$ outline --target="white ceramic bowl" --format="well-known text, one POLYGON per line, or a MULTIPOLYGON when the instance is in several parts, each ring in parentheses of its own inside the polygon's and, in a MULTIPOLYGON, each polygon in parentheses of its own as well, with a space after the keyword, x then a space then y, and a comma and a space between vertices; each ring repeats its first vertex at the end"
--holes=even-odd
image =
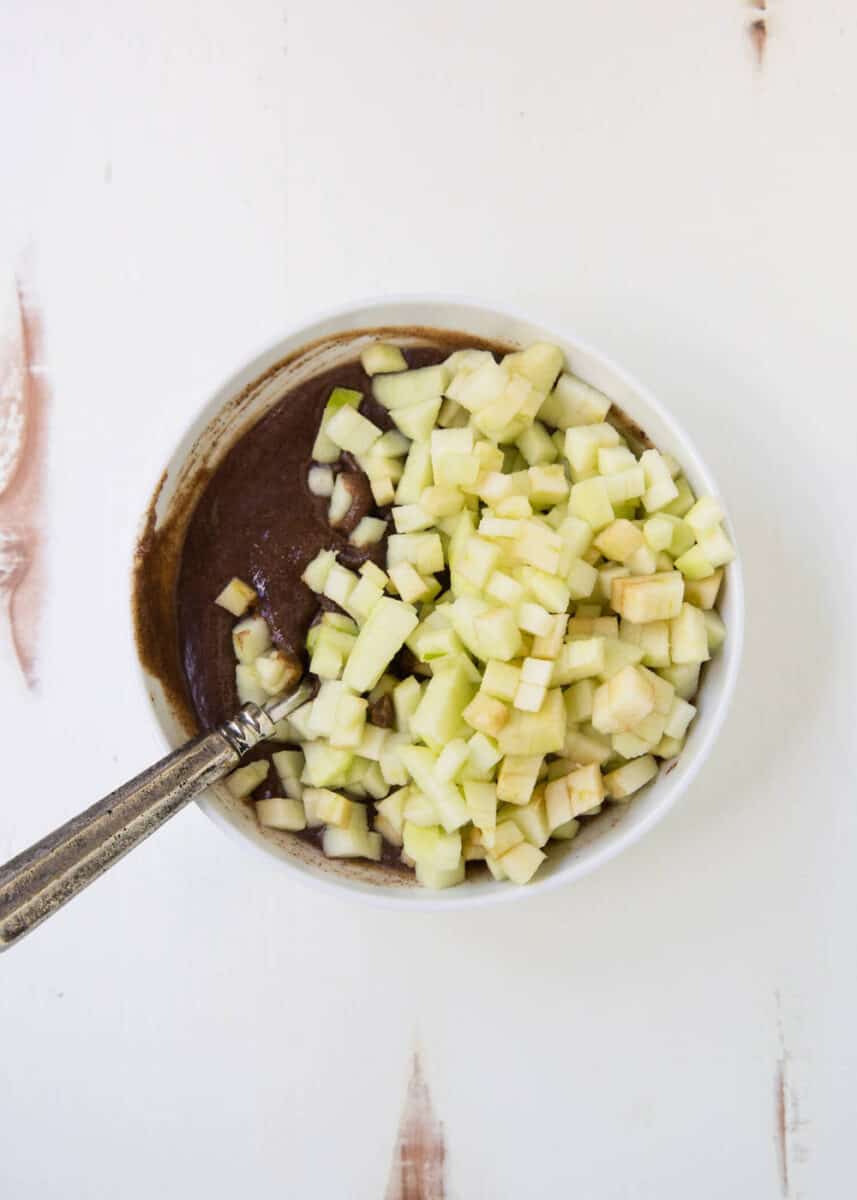
MULTIPOLYGON (((441 298, 404 297, 366 302, 327 314, 289 334, 231 378, 202 410, 171 457, 155 511, 159 523, 176 510, 189 481, 202 463, 215 466, 239 434, 255 423, 290 387, 308 375, 357 355, 367 332, 384 327, 424 327, 461 332, 522 346, 542 338, 562 346, 572 372, 602 391, 663 450, 678 458, 695 492, 722 496, 696 446, 675 418, 638 381, 573 335, 480 303, 441 298)), ((483 876, 444 892, 433 893, 413 885, 411 879, 370 864, 325 859, 315 848, 287 835, 262 834, 248 808, 231 800, 221 786, 199 800, 204 813, 254 851, 279 860, 283 870, 324 888, 359 895, 389 906, 440 909, 515 900, 580 878, 615 856, 659 822, 690 784, 714 745, 733 693, 741 657, 744 618, 741 558, 729 565, 720 608, 728 633, 722 652, 707 666, 698 702, 699 710, 680 758, 662 766, 658 777, 628 805, 608 807, 570 843, 551 843, 548 860, 525 890, 483 876)), ((189 733, 170 706, 158 681, 147 675, 145 680, 158 722, 172 748, 181 744, 189 733)))

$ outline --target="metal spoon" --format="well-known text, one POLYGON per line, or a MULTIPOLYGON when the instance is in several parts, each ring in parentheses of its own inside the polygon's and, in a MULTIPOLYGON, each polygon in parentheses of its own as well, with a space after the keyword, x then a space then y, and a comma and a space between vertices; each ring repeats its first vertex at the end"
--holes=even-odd
POLYGON ((197 738, 171 754, 0 867, 0 950, 9 947, 66 903, 209 786, 229 774, 251 748, 273 735, 275 724, 305 704, 312 697, 313 687, 304 681, 290 694, 273 699, 262 707, 248 702, 237 714, 214 731, 197 738))

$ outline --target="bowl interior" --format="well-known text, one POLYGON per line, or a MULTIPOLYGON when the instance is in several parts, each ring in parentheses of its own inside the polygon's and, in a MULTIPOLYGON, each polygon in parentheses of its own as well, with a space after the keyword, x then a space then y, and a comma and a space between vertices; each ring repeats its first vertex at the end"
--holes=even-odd
MULTIPOLYGON (((171 746, 181 745, 194 731, 193 717, 164 655, 146 635, 147 613, 168 602, 170 575, 178 561, 184 529, 206 478, 241 434, 251 427, 291 388, 317 372, 354 358, 369 339, 380 335, 407 347, 431 337, 431 330, 461 333, 518 347, 542 338, 561 346, 574 373, 609 396, 615 406, 659 448, 677 457, 696 493, 720 493, 694 446, 669 413, 625 372, 575 338, 480 304, 406 298, 348 308, 310 324, 278 343, 227 382, 197 417, 172 455, 148 516, 135 583, 135 603, 145 682, 159 724, 171 746), (159 600, 150 587, 154 557, 161 585, 159 600)), ((740 563, 737 559, 728 569, 719 610, 730 633, 720 654, 706 666, 695 719, 681 756, 662 765, 658 777, 628 805, 609 805, 569 843, 552 843, 548 860, 526 890, 495 882, 486 871, 449 892, 431 893, 416 887, 411 876, 376 864, 326 859, 317 848, 294 837, 260 829, 249 807, 232 799, 222 786, 211 789, 199 802, 209 816, 249 846, 300 873, 307 881, 353 891, 382 902, 431 908, 488 902, 529 894, 588 872, 642 835, 666 812, 699 768, 720 728, 734 685, 741 652, 743 597, 740 563)))

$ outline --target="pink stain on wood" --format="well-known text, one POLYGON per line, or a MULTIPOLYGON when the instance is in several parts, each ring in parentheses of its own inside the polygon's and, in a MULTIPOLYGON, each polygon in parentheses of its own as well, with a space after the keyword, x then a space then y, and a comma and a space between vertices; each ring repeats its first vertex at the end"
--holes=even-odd
POLYGON ((445 1178, 445 1163, 446 1155, 442 1124, 436 1119, 419 1055, 415 1053, 394 1153, 385 1200, 443 1200, 446 1195, 445 1178))
POLYGON ((44 472, 46 456, 49 393, 43 360, 42 320, 25 273, 8 284, 0 328, 0 647, 5 647, 6 669, 14 671, 31 688, 36 687, 37 640, 45 586, 44 563, 44 472))
POLYGON ((757 65, 760 69, 764 65, 764 61, 769 33, 767 15, 768 9, 767 0, 752 0, 756 15, 747 28, 749 38, 755 54, 757 65))
POLYGON ((781 995, 778 990, 775 994, 778 1050, 774 1079, 774 1137, 777 1155, 782 1193, 785 1200, 797 1200, 801 1192, 795 1190, 798 1185, 796 1177, 809 1156, 809 1146, 804 1137, 810 1122, 803 1116, 795 1059, 787 1036, 781 995))

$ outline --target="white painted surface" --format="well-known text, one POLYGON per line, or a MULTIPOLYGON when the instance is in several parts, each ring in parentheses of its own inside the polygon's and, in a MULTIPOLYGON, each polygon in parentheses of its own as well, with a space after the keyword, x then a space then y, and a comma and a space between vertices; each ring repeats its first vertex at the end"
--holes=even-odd
MULTIPOLYGON (((436 1105, 449 1137, 449 1194, 462 1200, 558 1196, 775 1200, 782 1192, 776 1145, 775 1073, 785 1054, 790 1197, 847 1195, 854 1120, 857 862, 854 531, 849 524, 857 443, 854 334, 857 16, 845 0, 772 4, 766 65, 756 68, 745 29, 753 11, 736 2, 461 4, 206 4, 13 3, 0 50, 1 262, 12 267, 32 244, 54 394, 50 473, 51 582, 39 697, 6 737, 0 859, 20 848, 156 756, 161 746, 135 679, 126 582, 136 522, 170 448, 196 408, 232 369, 306 312, 373 292, 439 290, 492 295, 566 324, 625 364, 680 414, 723 482, 746 556, 749 618, 745 676, 718 752, 681 806, 647 839, 592 878, 516 908, 440 915, 390 914, 313 895, 253 861, 190 810, 0 963, 0 1194, 13 1200, 204 1195, 375 1199, 382 1196, 413 1039, 420 1037, 436 1105)), ((3 687, 0 715, 10 730, 12 690, 3 687)))

